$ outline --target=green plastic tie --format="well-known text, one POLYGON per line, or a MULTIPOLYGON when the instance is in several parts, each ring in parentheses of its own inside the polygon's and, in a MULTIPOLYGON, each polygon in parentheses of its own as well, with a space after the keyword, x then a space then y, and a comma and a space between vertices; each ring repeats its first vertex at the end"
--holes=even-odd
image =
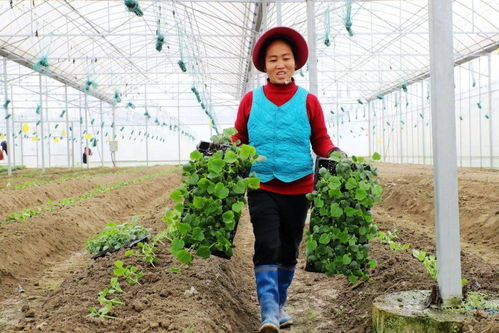
POLYGON ((121 95, 118 90, 115 90, 113 98, 115 104, 117 104, 121 102, 122 101, 121 99, 121 95))
POLYGON ((142 17, 144 13, 143 12, 140 7, 138 0, 125 0, 124 2, 129 12, 133 12, 135 14, 140 17, 142 17))
POLYGON ((34 63, 33 67, 32 67, 34 71, 41 73, 50 73, 49 67, 50 67, 47 56, 41 56, 38 61, 34 63))
POLYGON ((351 17, 352 1, 353 0, 346 0, 346 12, 345 23, 345 27, 350 37, 351 37, 355 34, 353 34, 351 17))
POLYGON ((186 72, 187 70, 186 66, 183 60, 179 60, 178 63, 179 66, 182 71, 182 72, 186 72))
POLYGON ((158 33, 156 37, 156 45, 155 47, 158 52, 161 52, 162 50, 165 38, 163 34, 159 33, 158 33))

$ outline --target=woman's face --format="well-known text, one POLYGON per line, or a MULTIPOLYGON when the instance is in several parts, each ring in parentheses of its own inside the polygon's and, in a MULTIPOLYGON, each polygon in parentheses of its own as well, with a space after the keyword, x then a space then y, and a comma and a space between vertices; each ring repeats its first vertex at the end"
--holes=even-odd
POLYGON ((295 71, 295 60, 291 49, 289 45, 282 41, 276 40, 269 45, 266 51, 265 62, 265 69, 271 83, 278 84, 286 84, 290 83, 295 71))

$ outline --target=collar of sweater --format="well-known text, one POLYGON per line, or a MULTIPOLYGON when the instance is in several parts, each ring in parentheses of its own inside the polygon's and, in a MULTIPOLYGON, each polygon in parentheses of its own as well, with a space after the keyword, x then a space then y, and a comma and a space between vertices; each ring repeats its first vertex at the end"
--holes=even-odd
POLYGON ((288 84, 277 84, 271 83, 267 78, 267 83, 264 87, 266 93, 271 95, 280 94, 292 93, 296 90, 297 86, 295 83, 294 79, 292 77, 292 81, 288 84))

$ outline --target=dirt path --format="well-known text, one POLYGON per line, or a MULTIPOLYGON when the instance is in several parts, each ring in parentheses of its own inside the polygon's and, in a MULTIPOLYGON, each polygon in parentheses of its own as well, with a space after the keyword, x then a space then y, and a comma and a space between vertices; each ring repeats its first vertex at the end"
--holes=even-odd
MULTIPOLYGON (((72 332, 243 332, 254 332, 258 329, 259 317, 251 258, 253 251, 253 236, 247 212, 242 216, 235 242, 236 246, 235 255, 230 261, 214 257, 207 260, 195 259, 193 266, 183 268, 179 274, 171 273, 168 268, 178 266, 168 251, 168 241, 158 249, 159 262, 156 267, 147 266, 138 258, 126 258, 126 262, 140 267, 145 273, 141 285, 124 285, 125 293, 118 295, 125 305, 114 310, 117 319, 104 321, 88 317, 88 307, 97 305, 97 293, 108 286, 115 260, 123 260, 123 250, 92 262, 79 250, 63 263, 55 266, 40 279, 39 286, 45 286, 43 296, 37 296, 29 289, 22 295, 24 303, 14 303, 18 316, 24 317, 18 324, 7 328, 6 332, 26 331, 31 332, 47 331, 64 332, 70 327, 72 332), (50 276, 67 277, 60 285, 50 276), (21 305, 25 305, 24 312, 19 310, 21 305), (54 291, 48 291, 53 285, 54 291)), ((369 332, 372 301, 377 295, 411 289, 428 289, 434 282, 428 276, 422 264, 412 257, 410 251, 393 251, 375 241, 370 254, 380 265, 372 271, 369 280, 354 288, 341 276, 328 277, 322 274, 306 272, 302 251, 295 280, 292 284, 287 309, 295 317, 296 325, 283 331, 296 333, 329 332, 369 332)), ((396 223, 399 232, 399 242, 410 243, 412 247, 434 251, 434 237, 430 221, 431 202, 430 173, 424 168, 410 168, 382 165, 380 172, 387 187, 385 204, 375 210, 375 218, 381 230, 391 230, 396 223), (414 207, 409 199, 416 198, 414 207)), ((493 256, 494 247, 467 237, 462 258, 463 276, 471 281, 477 290, 499 295, 497 280, 499 267, 493 256), (485 251, 486 256, 476 256, 481 251, 485 251)), ((484 175, 480 172, 472 171, 460 182, 466 187, 459 194, 469 198, 464 207, 470 210, 478 206, 493 217, 494 207, 485 206, 478 195, 494 200, 495 186, 498 174, 493 172, 484 175), (480 194, 479 188, 488 189, 480 194), (481 182, 482 177, 491 178, 481 182)), ((163 226, 161 219, 165 207, 172 205, 164 196, 143 207, 145 214, 140 223, 159 231, 163 226)), ((465 332, 499 331, 499 318, 487 320, 479 315, 470 319, 465 332)), ((469 231, 484 227, 462 216, 461 222, 469 231)), ((176 185, 171 184, 161 189, 168 194, 176 185)), ((113 206, 117 202, 111 200, 108 204, 113 206)))

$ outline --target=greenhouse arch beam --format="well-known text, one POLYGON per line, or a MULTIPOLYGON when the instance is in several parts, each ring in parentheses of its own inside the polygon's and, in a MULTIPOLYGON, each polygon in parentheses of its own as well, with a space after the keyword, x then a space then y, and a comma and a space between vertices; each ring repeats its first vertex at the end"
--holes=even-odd
MULTIPOLYGON (((33 65, 33 62, 27 60, 20 57, 9 52, 4 49, 0 48, 0 56, 2 56, 9 60, 13 61, 27 68, 32 69, 33 65)), ((50 76, 51 78, 71 87, 82 92, 84 92, 80 83, 73 81, 62 75, 54 72, 52 72, 50 76)), ((102 94, 95 92, 88 92, 87 94, 91 95, 105 102, 112 104, 113 102, 112 98, 110 98, 102 94)))
MULTIPOLYGON (((489 45, 471 54, 465 56, 459 59, 454 62, 454 67, 470 61, 483 55, 490 53, 499 48, 499 41, 489 45)), ((378 92, 365 99, 369 102, 377 99, 376 95, 381 94, 383 96, 392 92, 397 91, 401 89, 400 84, 397 84, 379 92, 378 92)), ((401 82, 405 82, 408 85, 426 79, 430 77, 430 71, 428 70, 418 75, 406 80, 402 80, 401 82)))

